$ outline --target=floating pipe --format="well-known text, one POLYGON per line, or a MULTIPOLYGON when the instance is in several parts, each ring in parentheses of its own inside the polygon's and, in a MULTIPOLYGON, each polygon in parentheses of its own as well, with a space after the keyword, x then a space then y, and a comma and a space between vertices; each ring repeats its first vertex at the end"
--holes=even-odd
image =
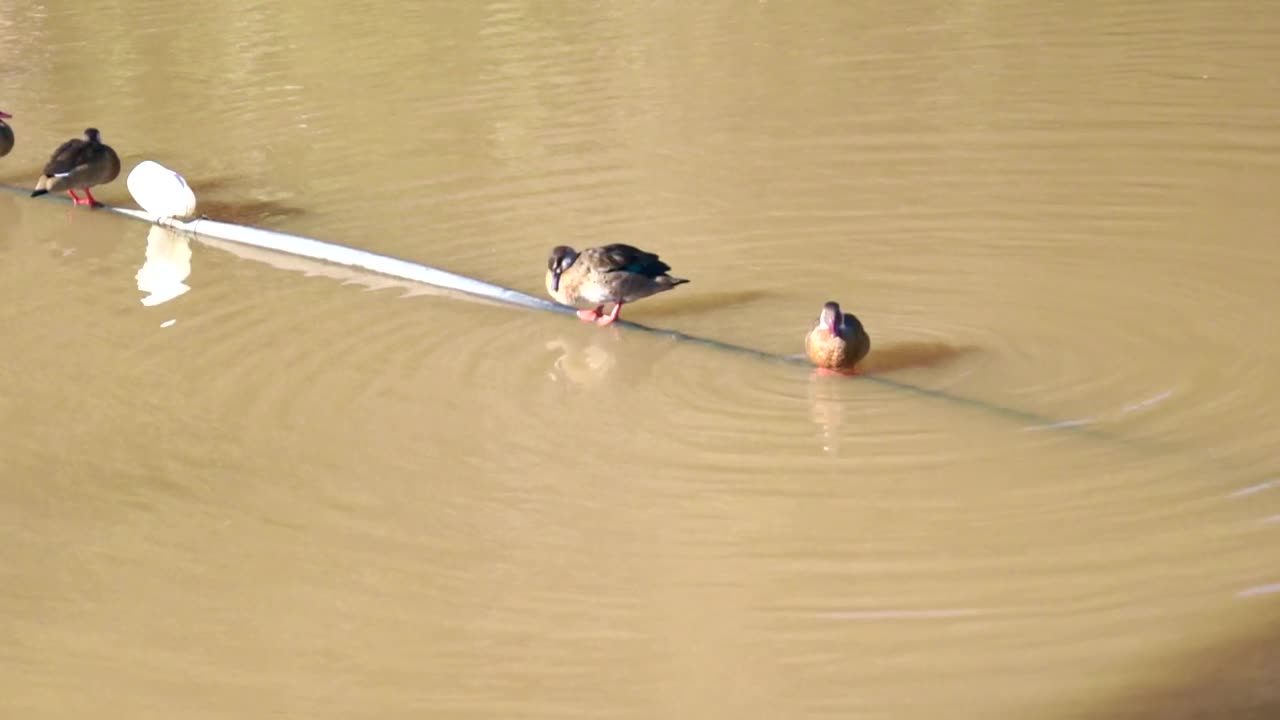
MULTIPOLYGON (((472 300, 487 303, 498 303, 574 316, 574 309, 511 289, 415 263, 300 236, 215 221, 204 217, 183 220, 134 209, 104 205, 103 209, 138 220, 190 233, 215 246, 235 245, 272 251, 286 257, 303 257, 338 266, 361 268, 386 277, 415 282, 431 288, 458 292, 472 300)), ((1246 477, 1256 478, 1260 481, 1248 489, 1272 487, 1280 481, 1273 475, 1259 476, 1256 472, 1218 457, 1205 464, 1203 457, 1190 455, 1183 449, 1154 442, 1122 437, 1079 421, 1058 421, 1033 412, 906 383, 880 375, 860 375, 857 379, 902 392, 955 404, 1028 425, 1025 429, 1063 431, 1127 448, 1178 454, 1208 471, 1220 471, 1224 466, 1246 477)), ((615 325, 772 362, 808 367, 810 363, 801 355, 783 355, 620 319, 615 325)), ((180 206, 188 204, 186 196, 180 191, 166 202, 180 206)), ((28 195, 29 189, 0 184, 0 189, 28 195)), ((70 198, 49 194, 40 199, 66 202, 70 198)), ((185 181, 175 173, 175 182, 186 188, 185 181)))
MULTIPOLYGON (((105 205, 102 209, 137 220, 205 237, 356 268, 528 309, 573 315, 574 308, 507 288, 417 263, 301 236, 217 221, 202 216, 192 219, 181 219, 135 209, 105 205)), ((969 407, 1041 429, 1062 430, 1128 445, 1127 441, 1079 422, 1055 420, 1032 412, 919 386, 882 376, 869 374, 857 376, 862 380, 900 391, 969 407)), ((620 319, 615 325, 768 361, 809 367, 809 362, 801 354, 783 355, 662 328, 656 328, 620 319)), ((149 179, 159 178, 170 185, 169 193, 155 192, 149 197, 145 194, 146 183, 131 182, 129 188, 136 198, 151 205, 174 206, 175 195, 184 201, 176 203, 194 214, 194 202, 186 203, 182 190, 190 192, 181 176, 147 160, 135 168, 130 179, 145 171, 149 179)), ((1 184, 4 189, 25 194, 28 190, 1 184)), ((68 198, 50 194, 41 198, 64 201, 68 198)))

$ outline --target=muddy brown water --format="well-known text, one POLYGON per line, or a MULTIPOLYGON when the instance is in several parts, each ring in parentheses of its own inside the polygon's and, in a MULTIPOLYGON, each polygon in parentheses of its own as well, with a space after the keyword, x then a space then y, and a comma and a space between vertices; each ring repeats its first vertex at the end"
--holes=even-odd
MULTIPOLYGON (((1130 1, 1071 5, 839 2, 302 4, 0 1, 0 108, 11 113, 18 144, 0 163, 3 184, 27 188, 56 144, 95 125, 129 168, 148 158, 182 171, 213 216, 411 259, 540 295, 545 254, 552 245, 625 241, 658 251, 692 284, 627 308, 624 318, 777 353, 795 353, 824 300, 837 298, 873 335, 872 364, 929 396, 886 383, 814 378, 804 369, 558 316, 460 300, 358 272, 173 234, 116 216, 0 191, 0 548, 0 716, 20 718, 1063 718, 1276 717, 1280 605, 1280 461, 1279 287, 1280 11, 1263 3, 1130 1)), ((98 199, 130 205, 122 174, 98 199)))

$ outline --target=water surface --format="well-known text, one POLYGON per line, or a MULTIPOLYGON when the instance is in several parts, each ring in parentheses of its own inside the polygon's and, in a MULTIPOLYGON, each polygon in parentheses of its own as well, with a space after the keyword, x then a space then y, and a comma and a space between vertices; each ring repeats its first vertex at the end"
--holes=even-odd
MULTIPOLYGON (((1271 451, 1280 439, 1274 190, 1280 181, 1278 13, 1261 4, 1132 1, 1057 9, 987 3, 439 3, 413 8, 371 4, 0 3, 0 108, 12 113, 18 147, 0 162, 0 181, 27 188, 56 144, 95 125, 129 168, 148 158, 182 171, 211 216, 392 254, 540 295, 545 255, 553 244, 635 243, 660 253, 690 285, 627 308, 623 317, 779 354, 797 353, 823 301, 836 298, 867 325, 885 382, 844 381, 672 339, 456 298, 365 274, 151 229, 122 217, 0 192, 0 457, 0 638, 0 709, 18 717, 595 718, 1001 718, 1264 717, 1275 708, 1280 471, 1271 451)), ((106 203, 130 204, 123 177, 95 194, 106 203)))

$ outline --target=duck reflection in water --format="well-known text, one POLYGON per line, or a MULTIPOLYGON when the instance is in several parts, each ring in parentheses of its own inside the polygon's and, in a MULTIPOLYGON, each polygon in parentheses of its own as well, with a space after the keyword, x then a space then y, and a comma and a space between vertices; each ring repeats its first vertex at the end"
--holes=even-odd
POLYGON ((622 339, 622 334, 617 326, 612 326, 605 332, 595 332, 584 335, 567 334, 548 341, 543 346, 556 354, 548 371, 548 377, 553 381, 569 384, 582 388, 588 388, 600 385, 616 370, 619 360, 618 344, 622 339))
POLYGON ((820 438, 824 452, 836 456, 839 452, 839 439, 849 403, 849 384, 828 382, 831 376, 859 376, 878 375, 915 368, 936 368, 977 349, 940 342, 908 342, 892 343, 872 349, 869 334, 857 317, 842 310, 837 302, 829 301, 824 305, 814 326, 805 337, 806 356, 815 367, 809 387, 811 418, 820 429, 820 438))
POLYGON ((834 457, 839 455, 841 434, 852 401, 848 391, 849 383, 839 383, 825 382, 826 378, 821 376, 815 371, 808 384, 808 398, 811 419, 818 431, 817 437, 825 454, 834 457))
POLYGON ((140 301, 145 306, 155 306, 180 296, 192 289, 184 282, 191 273, 192 252, 188 235, 153 224, 149 230, 144 263, 135 275, 138 289, 146 295, 140 301))

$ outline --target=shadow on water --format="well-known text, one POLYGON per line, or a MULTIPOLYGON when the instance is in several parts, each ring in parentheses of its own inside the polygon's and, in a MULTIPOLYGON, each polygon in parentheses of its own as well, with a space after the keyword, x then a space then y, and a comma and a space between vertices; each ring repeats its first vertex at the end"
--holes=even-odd
POLYGON ((1267 630, 1227 642, 1191 657, 1170 659, 1165 665, 1169 669, 1170 681, 1111 699, 1106 705, 1083 715, 1092 720, 1273 720, 1280 717, 1280 623, 1273 623, 1267 630))
POLYGON ((863 374, 877 374, 916 368, 937 367, 970 353, 977 352, 979 348, 975 346, 957 346, 941 342, 903 342, 889 344, 879 347, 874 346, 859 367, 863 374))
MULTIPOLYGON (((225 222, 243 225, 263 225, 266 221, 292 218, 304 215, 306 211, 302 208, 270 200, 255 199, 249 200, 224 200, 206 197, 208 193, 216 193, 220 190, 237 191, 243 183, 235 176, 217 176, 193 180, 187 179, 199 199, 197 213, 225 222)), ((12 186, 13 190, 20 191, 24 188, 34 188, 36 180, 40 175, 43 167, 33 167, 27 172, 19 173, 13 172, 0 176, 0 185, 12 186)))
POLYGON ((216 194, 220 191, 243 195, 244 180, 232 175, 220 175, 187 180, 199 199, 198 212, 210 218, 225 222, 243 225, 263 224, 266 220, 291 218, 304 215, 306 211, 301 208, 270 200, 260 199, 237 200, 209 199, 209 194, 216 194))
POLYGON ((266 220, 297 217, 305 213, 304 209, 268 200, 242 201, 225 201, 200 199, 198 212, 218 221, 243 225, 262 225, 266 220))
POLYGON ((667 306, 648 308, 650 315, 672 318, 704 314, 709 311, 715 311, 748 304, 760 300, 776 296, 773 292, 762 290, 739 290, 688 294, 679 305, 672 304, 667 306))

